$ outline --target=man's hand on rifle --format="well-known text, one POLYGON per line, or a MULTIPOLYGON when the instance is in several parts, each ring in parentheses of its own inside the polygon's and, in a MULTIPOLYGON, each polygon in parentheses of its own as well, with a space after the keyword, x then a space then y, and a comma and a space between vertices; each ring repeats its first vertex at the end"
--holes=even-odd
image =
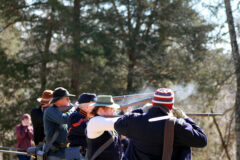
POLYGON ((178 108, 174 107, 173 107, 172 111, 173 115, 177 118, 183 118, 184 119, 189 117, 184 113, 184 111, 178 108))

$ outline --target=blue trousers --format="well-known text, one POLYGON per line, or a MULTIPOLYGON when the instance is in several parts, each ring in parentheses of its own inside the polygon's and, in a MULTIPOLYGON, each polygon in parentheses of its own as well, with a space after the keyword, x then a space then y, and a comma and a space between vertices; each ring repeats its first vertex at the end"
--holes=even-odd
POLYGON ((31 157, 30 156, 22 155, 17 155, 18 159, 21 160, 31 160, 31 157))
POLYGON ((66 160, 55 156, 49 156, 48 155, 47 160, 66 160))
POLYGON ((85 158, 81 155, 80 151, 80 147, 70 147, 65 149, 65 154, 66 160, 76 160, 74 159, 81 160, 85 160, 85 158))

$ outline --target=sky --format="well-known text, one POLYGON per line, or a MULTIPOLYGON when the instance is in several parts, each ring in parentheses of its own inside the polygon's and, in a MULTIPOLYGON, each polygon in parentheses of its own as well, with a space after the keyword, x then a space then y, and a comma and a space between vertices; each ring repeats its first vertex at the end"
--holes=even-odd
MULTIPOLYGON (((219 24, 217 25, 222 25, 222 27, 218 26, 209 34, 215 36, 219 35, 217 34, 222 35, 222 38, 227 42, 210 44, 207 46, 211 49, 214 49, 223 48, 223 52, 227 54, 231 54, 231 49, 230 40, 228 32, 228 26, 226 22, 226 17, 224 5, 224 0, 200 0, 202 1, 196 0, 196 4, 197 3, 194 7, 195 10, 199 12, 202 17, 210 23, 219 24), (214 8, 214 6, 218 6, 216 5, 220 4, 220 6, 217 12, 215 12, 214 8), (209 6, 213 6, 213 7, 209 7, 209 6)), ((238 15, 240 13, 238 8, 240 7, 239 5, 239 1, 235 0, 233 0, 231 1, 233 13, 235 24, 235 25, 239 25, 240 23, 239 21, 240 19, 238 15)))
MULTIPOLYGON (((226 18, 224 4, 224 0, 193 0, 193 7, 208 23, 220 25, 215 28, 210 34, 210 36, 215 37, 218 35, 222 36, 225 42, 217 43, 210 43, 206 46, 210 49, 216 49, 223 48, 223 52, 227 54, 231 54, 231 48, 229 36, 228 31, 228 27, 226 22, 226 18), (214 8, 214 7, 218 6, 219 4, 220 6, 217 12, 214 8)), ((240 25, 240 16, 238 16, 240 12, 239 5, 240 4, 239 0, 231 0, 232 8, 234 16, 235 24, 236 26, 236 24, 240 25)), ((34 0, 26 0, 26 2, 30 4, 34 2, 34 0)), ((67 0, 59 0, 65 3, 69 3, 69 1, 67 0)), ((38 14, 44 14, 40 10, 38 14)))

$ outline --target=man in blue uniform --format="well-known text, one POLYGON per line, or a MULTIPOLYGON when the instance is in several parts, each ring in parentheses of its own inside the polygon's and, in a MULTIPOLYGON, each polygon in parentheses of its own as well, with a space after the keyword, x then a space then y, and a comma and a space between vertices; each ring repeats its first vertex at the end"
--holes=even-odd
POLYGON ((51 148, 48 154, 47 160, 64 160, 65 158, 65 149, 67 146, 67 142, 66 140, 68 128, 67 130, 67 120, 69 116, 73 113, 75 109, 71 106, 69 97, 73 96, 75 95, 69 94, 69 93, 65 88, 59 87, 54 90, 53 94, 53 98, 49 104, 53 104, 53 106, 46 109, 44 112, 43 120, 44 124, 44 131, 46 139, 46 143, 48 143, 49 144, 52 139, 54 134, 58 129, 58 135, 51 148), (68 106, 70 107, 65 107, 68 106))
POLYGON ((83 159, 83 156, 85 156, 85 152, 87 145, 85 130, 87 125, 86 123, 90 117, 91 116, 90 114, 93 108, 92 104, 96 101, 96 95, 94 94, 84 93, 79 96, 78 100, 75 105, 78 107, 76 112, 72 113, 68 119, 68 134, 67 139, 70 144, 69 143, 69 148, 66 148, 66 159, 68 160, 83 159), (81 153, 83 154, 80 154, 80 148, 81 149, 81 153))
POLYGON ((140 114, 135 113, 121 117, 114 125, 115 130, 120 134, 125 136, 130 139, 130 143, 125 155, 128 160, 162 160, 160 159, 169 160, 191 160, 191 147, 203 147, 207 145, 207 137, 200 127, 189 118, 182 112, 178 110, 178 114, 182 115, 183 119, 175 119, 173 125, 172 129, 166 128, 167 121, 171 118, 174 118, 168 113, 172 110, 174 103, 174 94, 171 89, 159 88, 155 93, 152 102, 152 107, 146 112, 148 113, 140 114), (168 136, 172 134, 172 140, 168 136), (172 141, 172 145, 170 142, 172 141))

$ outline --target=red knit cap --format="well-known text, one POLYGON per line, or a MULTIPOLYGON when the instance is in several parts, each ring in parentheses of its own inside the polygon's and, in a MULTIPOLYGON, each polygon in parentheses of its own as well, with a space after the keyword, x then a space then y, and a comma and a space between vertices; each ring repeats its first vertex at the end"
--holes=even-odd
POLYGON ((164 88, 160 88, 156 90, 154 94, 154 96, 152 100, 152 104, 155 105, 162 105, 166 107, 171 110, 173 106, 174 102, 174 92, 170 89, 164 88))

